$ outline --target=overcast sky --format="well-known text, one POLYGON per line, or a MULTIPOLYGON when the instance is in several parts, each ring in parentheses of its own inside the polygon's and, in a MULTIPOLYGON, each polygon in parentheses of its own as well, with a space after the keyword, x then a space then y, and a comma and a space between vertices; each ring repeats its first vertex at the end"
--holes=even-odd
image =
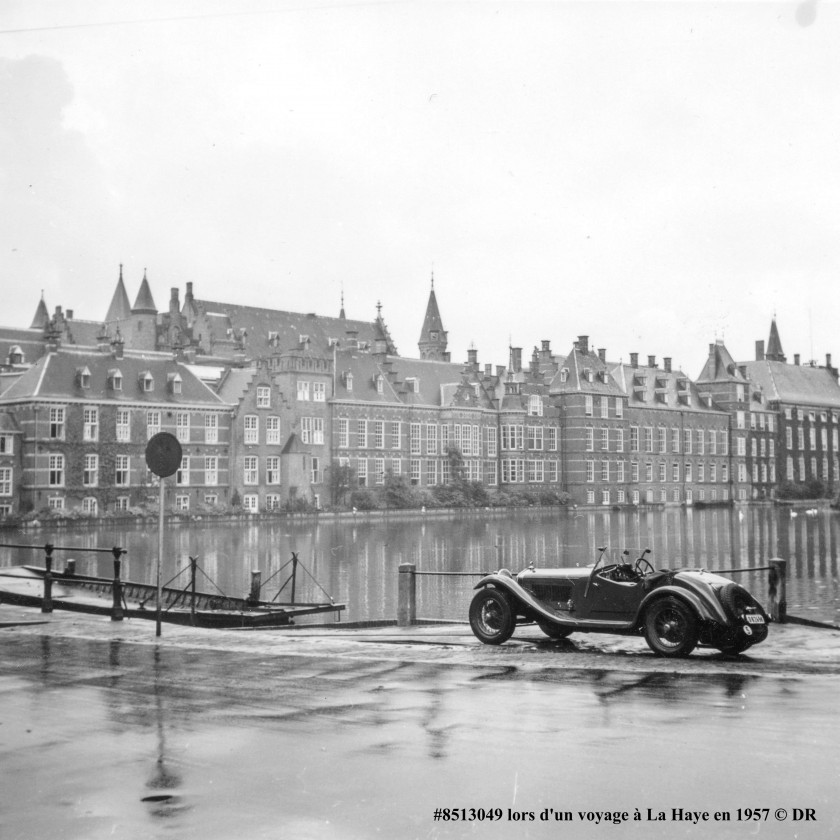
POLYGON ((753 359, 755 339, 766 339, 775 311, 787 356, 840 358, 840 5, 823 3, 314 2, 266 0, 67 0, 40 2, 0 0, 0 324, 29 326, 42 289, 51 312, 57 304, 88 320, 103 319, 122 263, 132 303, 146 267, 158 310, 166 310, 171 288, 193 281, 197 297, 337 316, 343 289, 348 317, 373 320, 378 300, 400 353, 415 356, 432 274, 453 361, 462 361, 473 344, 482 363, 505 364, 510 343, 529 352, 545 338, 562 354, 584 333, 613 360, 668 355, 691 376, 699 375, 710 342, 723 337, 736 359, 753 359))

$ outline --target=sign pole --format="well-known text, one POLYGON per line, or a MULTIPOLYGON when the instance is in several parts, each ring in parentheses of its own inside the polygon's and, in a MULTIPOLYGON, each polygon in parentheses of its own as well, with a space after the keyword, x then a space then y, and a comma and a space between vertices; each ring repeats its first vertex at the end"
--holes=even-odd
POLYGON ((165 483, 165 479, 162 476, 159 481, 159 514, 158 547, 156 577, 157 592, 156 609, 156 636, 161 637, 161 605, 162 597, 161 574, 164 540, 165 483))

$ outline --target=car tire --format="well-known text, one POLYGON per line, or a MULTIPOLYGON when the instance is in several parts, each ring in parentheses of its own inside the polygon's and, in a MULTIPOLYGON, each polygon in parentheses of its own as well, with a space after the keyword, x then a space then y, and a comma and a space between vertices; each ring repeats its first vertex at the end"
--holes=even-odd
POLYGON ((502 644, 512 636, 515 629, 515 616, 508 596, 504 591, 496 588, 487 587, 482 589, 473 597, 469 610, 469 621, 474 634, 482 643, 494 645, 502 644))
POLYGON ((569 636, 573 631, 571 628, 563 627, 547 621, 538 621, 537 623, 539 628, 549 639, 556 640, 560 640, 569 636))
POLYGON ((662 597, 654 601, 647 609, 645 615, 645 637, 648 645, 655 654, 666 657, 683 657, 689 655, 698 642, 699 630, 698 622, 693 610, 683 601, 674 597, 662 597))
POLYGON ((733 582, 724 585, 719 592, 719 599, 726 613, 732 620, 739 621, 743 620, 743 616, 747 608, 754 606, 755 602, 748 592, 743 587, 733 582))

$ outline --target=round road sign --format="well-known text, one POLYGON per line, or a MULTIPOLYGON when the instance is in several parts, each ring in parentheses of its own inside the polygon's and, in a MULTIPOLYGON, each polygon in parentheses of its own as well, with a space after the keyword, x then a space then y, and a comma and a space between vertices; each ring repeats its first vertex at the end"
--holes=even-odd
POLYGON ((150 470, 159 477, 163 478, 173 475, 178 469, 181 463, 182 455, 182 446, 175 436, 167 432, 158 432, 148 441, 145 452, 146 463, 150 470))

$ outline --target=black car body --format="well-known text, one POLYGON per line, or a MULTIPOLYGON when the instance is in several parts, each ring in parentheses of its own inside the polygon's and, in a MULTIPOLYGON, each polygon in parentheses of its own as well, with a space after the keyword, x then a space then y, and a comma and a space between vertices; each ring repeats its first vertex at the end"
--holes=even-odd
POLYGON ((648 549, 632 564, 625 550, 617 562, 611 562, 606 548, 602 548, 597 562, 587 567, 537 569, 532 566, 516 575, 505 569, 481 578, 468 612, 473 633, 485 644, 501 644, 511 637, 517 625, 535 623, 551 638, 563 638, 574 632, 589 632, 643 635, 654 653, 664 656, 687 656, 699 643, 729 654, 740 653, 767 638, 769 615, 744 587, 720 575, 700 569, 656 570, 647 559, 648 549))

